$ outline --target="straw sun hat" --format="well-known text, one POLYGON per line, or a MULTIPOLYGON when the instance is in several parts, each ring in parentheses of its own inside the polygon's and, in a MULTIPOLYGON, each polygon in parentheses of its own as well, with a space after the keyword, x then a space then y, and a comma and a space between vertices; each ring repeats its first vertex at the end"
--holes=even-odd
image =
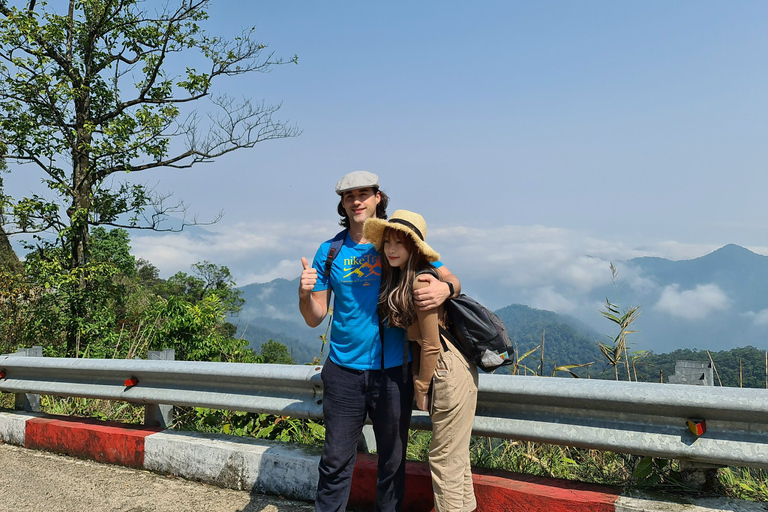
POLYGON ((420 252, 425 255, 426 259, 430 262, 434 262, 440 260, 440 255, 425 242, 427 230, 426 223, 421 215, 407 210, 396 210, 389 220, 371 218, 366 220, 364 226, 364 236, 378 251, 382 251, 383 241, 383 235, 386 228, 390 228, 400 231, 409 235, 420 252))

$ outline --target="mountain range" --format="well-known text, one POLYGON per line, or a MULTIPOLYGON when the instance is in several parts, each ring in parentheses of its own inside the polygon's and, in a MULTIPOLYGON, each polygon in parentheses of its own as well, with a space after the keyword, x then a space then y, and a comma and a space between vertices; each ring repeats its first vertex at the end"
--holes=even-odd
MULTIPOLYGON (((768 258, 732 244, 696 259, 674 261, 661 258, 644 257, 616 263, 620 271, 613 283, 590 290, 585 299, 598 304, 608 300, 624 311, 631 306, 638 306, 641 312, 632 329, 639 331, 628 336, 631 350, 648 350, 658 353, 682 349, 721 350, 749 346, 764 348, 768 323, 768 258)), ((600 372, 605 366, 597 342, 610 343, 618 331, 596 311, 590 322, 516 303, 495 311, 507 326, 521 356, 543 343, 544 372, 551 372, 555 366, 595 363, 590 371, 600 372)), ((245 306, 234 322, 238 324, 240 333, 256 349, 269 338, 289 346, 297 363, 308 363, 320 356, 322 343, 320 337, 326 331, 327 321, 313 329, 307 327, 298 311, 298 278, 294 280, 277 279, 267 283, 257 283, 241 287, 245 306)), ((542 362, 542 355, 540 349, 520 363, 534 372, 542 362)))
POLYGON ((689 260, 672 261, 660 258, 643 257, 629 260, 623 263, 625 278, 616 280, 615 285, 597 288, 590 293, 590 299, 596 301, 608 299, 616 302, 626 309, 629 305, 641 307, 641 314, 634 326, 640 331, 632 336, 639 348, 667 352, 677 349, 693 349, 724 350, 751 345, 760 348, 766 348, 768 321, 768 257, 757 254, 737 245, 729 244, 707 255, 689 260))

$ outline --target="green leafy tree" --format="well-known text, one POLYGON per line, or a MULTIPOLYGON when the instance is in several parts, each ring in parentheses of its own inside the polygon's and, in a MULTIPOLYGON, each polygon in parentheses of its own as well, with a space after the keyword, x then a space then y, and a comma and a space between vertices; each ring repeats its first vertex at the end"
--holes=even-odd
POLYGON ((26 326, 29 320, 30 305, 35 303, 38 297, 23 274, 14 270, 0 266, 0 353, 8 353, 13 352, 19 347, 24 345, 25 340, 26 326))
POLYGON ((192 264, 193 275, 189 275, 183 272, 178 272, 162 283, 158 284, 157 289, 161 296, 165 297, 176 296, 182 296, 191 302, 195 303, 210 295, 215 295, 221 300, 228 314, 235 314, 240 311, 244 303, 241 290, 236 289, 236 284, 227 266, 217 266, 208 260, 192 264))
POLYGON ((150 261, 142 258, 136 258, 135 263, 136 273, 138 278, 141 283, 148 287, 155 287, 162 281, 159 277, 159 269, 153 265, 150 261))
MULTIPOLYGON (((234 279, 227 266, 219 266, 207 261, 192 265, 194 275, 178 272, 165 281, 159 279, 153 289, 162 297, 169 300, 173 297, 179 298, 190 304, 195 305, 210 297, 216 297, 225 316, 235 316, 240 311, 244 301, 241 296, 243 291, 237 289, 234 279)), ((218 322, 217 330, 219 335, 228 338, 234 338, 237 330, 236 326, 228 321, 218 322)))
POLYGON ((290 354, 288 347, 278 342, 271 340, 269 340, 261 345, 260 353, 265 363, 286 364, 294 364, 294 360, 290 354))
MULTIPOLYGON (((164 167, 185 168, 267 140, 297 135, 297 130, 273 119, 278 107, 213 95, 213 85, 224 78, 265 71, 277 64, 297 61, 277 59, 255 40, 252 28, 229 40, 208 35, 199 25, 206 20, 208 0, 174 0, 158 3, 129 0, 73 0, 51 3, 41 0, 36 3, 0 1, 0 156, 11 162, 30 164, 41 173, 47 192, 17 199, 0 195, 0 211, 10 218, 6 233, 33 233, 54 232, 65 263, 60 272, 70 273, 64 280, 77 283, 81 290, 88 288, 91 226, 161 229, 160 224, 170 214, 185 213, 184 203, 168 204, 169 196, 158 195, 144 185, 115 179, 164 167)), ((74 354, 81 335, 82 322, 74 321, 67 326, 67 353, 74 354)), ((72 319, 86 314, 76 294, 69 306, 72 319)))
POLYGON ((53 245, 38 248, 26 255, 26 276, 34 293, 34 300, 27 303, 27 340, 32 343, 40 343, 35 338, 44 333, 53 355, 66 355, 66 333, 73 330, 78 332, 75 350, 68 355, 81 356, 104 357, 110 354, 118 336, 115 328, 125 320, 131 295, 136 291, 135 263, 130 251, 129 239, 126 230, 94 228, 91 237, 92 257, 86 265, 73 269, 66 268, 68 259, 63 248, 53 245))
POLYGON ((195 304, 186 301, 182 298, 173 296, 159 305, 158 309, 148 312, 148 318, 158 319, 150 348, 157 350, 167 348, 175 349, 176 359, 186 360, 240 362, 261 362, 261 358, 248 348, 247 340, 233 338, 226 332, 222 332, 221 326, 225 323, 226 309, 217 295, 208 295, 195 304))
POLYGON ((91 230, 92 241, 91 248, 91 260, 96 262, 109 263, 113 264, 120 273, 127 277, 133 277, 136 273, 136 263, 135 259, 130 252, 130 240, 128 232, 123 229, 115 229, 107 230, 102 227, 97 227, 91 230))

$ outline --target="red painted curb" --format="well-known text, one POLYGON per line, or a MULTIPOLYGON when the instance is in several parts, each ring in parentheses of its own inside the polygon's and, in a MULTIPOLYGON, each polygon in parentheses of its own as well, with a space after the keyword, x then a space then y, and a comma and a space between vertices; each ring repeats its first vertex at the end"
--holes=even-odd
POLYGON ((511 512, 614 512, 616 500, 620 497, 621 489, 613 487, 554 478, 540 477, 502 471, 475 469, 472 473, 478 507, 478 512, 488 511, 511 512))
MULTIPOLYGON (((358 453, 353 474, 350 496, 348 506, 354 509, 364 511, 375 511, 375 502, 378 458, 374 455, 358 453)), ((433 509, 434 503, 430 472, 427 463, 410 462, 406 463, 406 485, 403 508, 403 512, 414 512, 429 511, 433 509)))
MULTIPOLYGON (((615 501, 620 497, 621 489, 613 487, 545 477, 539 477, 503 471, 475 469, 472 474, 478 507, 476 512, 615 512, 615 501)), ((358 454, 353 474, 352 487, 348 507, 367 512, 375 510, 377 458, 372 455, 358 454)), ((403 512, 430 512, 434 505, 431 478, 427 462, 408 462, 406 468, 406 487, 403 512)))
POLYGON ((58 417, 47 417, 45 418, 31 418, 26 422, 25 437, 25 444, 27 448, 47 450, 102 462, 113 463, 138 468, 144 468, 144 439, 149 435, 162 431, 162 429, 112 422, 103 422, 95 419, 58 417))

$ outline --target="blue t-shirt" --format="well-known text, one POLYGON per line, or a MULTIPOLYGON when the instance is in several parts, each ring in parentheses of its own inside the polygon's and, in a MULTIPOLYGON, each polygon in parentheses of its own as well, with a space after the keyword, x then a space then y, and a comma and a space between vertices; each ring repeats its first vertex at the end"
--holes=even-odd
MULTIPOLYGON (((333 362, 343 367, 359 370, 382 369, 382 344, 380 340, 377 307, 381 276, 381 261, 378 253, 372 244, 356 244, 348 235, 333 262, 329 279, 324 275, 327 256, 332 240, 325 241, 317 251, 312 266, 317 270, 318 278, 314 291, 324 291, 331 287, 334 295, 333 310, 333 319, 329 343, 329 356, 333 362)), ((402 328, 383 328, 384 341, 383 345, 384 367, 389 368, 403 364, 405 332, 402 328)), ((438 261, 435 266, 442 266, 438 261)))

